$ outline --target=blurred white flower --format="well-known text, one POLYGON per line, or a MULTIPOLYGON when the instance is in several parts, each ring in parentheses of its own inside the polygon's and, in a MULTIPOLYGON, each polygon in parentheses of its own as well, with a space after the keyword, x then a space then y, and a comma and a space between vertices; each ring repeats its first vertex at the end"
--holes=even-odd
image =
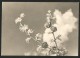
POLYGON ((52 15, 49 13, 46 14, 48 18, 49 17, 52 15))
POLYGON ((50 22, 50 17, 47 17, 47 22, 50 22))
POLYGON ((20 23, 22 20, 19 16, 15 21, 16 25, 19 21, 20 23))
POLYGON ((37 51, 40 52, 42 51, 42 47, 39 45, 38 44, 37 51))
POLYGON ((20 16, 20 18, 23 18, 25 16, 24 13, 21 13, 20 16))
MULTIPOLYGON (((78 19, 74 16, 72 10, 70 9, 68 10, 64 13, 62 15, 61 11, 57 10, 54 11, 54 15, 56 18, 56 23, 57 31, 55 33, 55 37, 60 34, 61 36, 61 40, 63 41, 60 41, 60 44, 68 40, 69 40, 68 35, 68 34, 74 30, 74 29, 78 29, 76 27, 76 23, 78 19), (64 31, 64 32, 63 33, 63 31, 64 31)), ((59 43, 59 42, 58 41, 58 43, 59 43)))
POLYGON ((26 32, 27 28, 28 30, 28 25, 24 24, 23 26, 19 26, 20 31, 25 32, 26 32))
POLYGON ((46 28, 45 33, 52 33, 52 30, 50 28, 46 28))
POLYGON ((45 28, 50 28, 51 26, 51 22, 49 21, 47 21, 44 25, 45 28))
POLYGON ((42 35, 43 34, 37 33, 35 37, 36 39, 37 40, 41 40, 42 35))
POLYGON ((49 49, 47 48, 45 49, 42 51, 41 50, 42 55, 47 56, 49 55, 49 49))
POLYGON ((48 13, 51 13, 51 10, 48 10, 48 13))
POLYGON ((26 56, 30 56, 32 54, 28 52, 23 54, 26 56))
POLYGON ((29 38, 24 39, 26 40, 26 43, 30 43, 29 42, 31 38, 30 36, 29 38))
POLYGON ((32 32, 33 34, 33 30, 32 29, 28 29, 28 31, 27 32, 29 36, 32 32))
POLYGON ((57 56, 57 54, 52 54, 49 56, 57 56))

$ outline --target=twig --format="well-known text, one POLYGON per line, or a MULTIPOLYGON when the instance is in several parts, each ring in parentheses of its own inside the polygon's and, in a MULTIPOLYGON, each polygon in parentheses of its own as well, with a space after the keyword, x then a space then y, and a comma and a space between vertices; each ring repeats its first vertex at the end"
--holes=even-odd
MULTIPOLYGON (((58 48, 56 40, 54 33, 53 32, 54 41, 56 46, 56 50, 58 50, 58 48)), ((57 55, 57 52, 56 53, 57 55)))

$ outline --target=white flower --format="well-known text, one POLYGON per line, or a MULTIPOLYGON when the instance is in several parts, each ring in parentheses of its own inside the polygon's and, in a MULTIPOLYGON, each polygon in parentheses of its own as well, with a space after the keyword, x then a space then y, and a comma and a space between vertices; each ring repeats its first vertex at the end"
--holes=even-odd
POLYGON ((40 52, 42 51, 42 47, 39 45, 38 44, 37 51, 40 52))
POLYGON ((38 33, 37 33, 35 37, 36 37, 36 40, 41 40, 42 34, 38 33))
POLYGON ((47 13, 46 16, 51 18, 52 17, 51 13, 47 13))
POLYGON ((41 52, 44 56, 46 55, 49 55, 49 49, 47 48, 45 49, 41 52))
POLYGON ((28 29, 28 31, 27 32, 29 36, 32 32, 33 34, 33 30, 32 29, 28 29))
POLYGON ((23 18, 25 16, 24 13, 21 13, 20 16, 20 18, 23 18))
POLYGON ((49 56, 57 56, 57 54, 52 54, 49 56))
POLYGON ((50 17, 47 17, 47 22, 50 22, 50 17))
POLYGON ((45 14, 49 17, 52 15, 50 14, 45 14))
POLYGON ((23 54, 26 56, 30 56, 32 54, 28 52, 23 54))
POLYGON ((30 37, 25 39, 27 44, 28 42, 29 44, 29 42, 31 38, 30 37))
POLYGON ((19 21, 20 23, 22 20, 19 16, 15 21, 16 25, 19 21))
POLYGON ((47 20, 50 20, 50 17, 47 17, 47 20))
POLYGON ((50 28, 46 28, 45 33, 52 33, 52 30, 50 28))
POLYGON ((51 13, 51 10, 48 10, 48 13, 51 13))
POLYGON ((28 25, 24 24, 24 25, 19 27, 20 31, 25 32, 26 32, 27 28, 28 30, 28 25))

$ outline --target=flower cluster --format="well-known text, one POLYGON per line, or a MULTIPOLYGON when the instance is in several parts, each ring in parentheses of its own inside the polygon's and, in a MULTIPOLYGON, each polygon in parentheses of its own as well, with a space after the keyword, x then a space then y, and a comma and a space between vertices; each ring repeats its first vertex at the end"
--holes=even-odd
POLYGON ((32 39, 36 42, 41 43, 39 44, 38 45, 36 49, 37 52, 32 53, 32 55, 29 51, 29 53, 25 53, 25 56, 32 56, 30 55, 39 56, 37 55, 42 56, 64 56, 68 53, 67 49, 63 47, 61 43, 62 43, 65 38, 67 38, 68 31, 69 32, 70 32, 75 28, 74 24, 75 26, 76 18, 72 15, 74 14, 70 11, 72 10, 69 10, 62 15, 60 11, 56 10, 55 11, 52 16, 51 11, 52 10, 48 10, 48 14, 47 12, 46 17, 47 15, 46 19, 46 23, 44 24, 45 30, 43 34, 39 33, 37 33, 34 37, 30 34, 33 34, 33 29, 30 29, 28 25, 24 24, 21 23, 23 19, 22 19, 25 15, 26 14, 22 13, 21 12, 20 17, 18 17, 15 21, 16 24, 19 23, 19 29, 22 33, 23 31, 25 33, 29 36, 25 39, 26 43, 30 43, 31 38, 32 39), (56 20, 56 23, 52 23, 52 21, 53 21, 56 20), (70 22, 68 21, 70 18, 70 22), (70 23, 71 22, 73 23, 70 23), (70 28, 67 28, 68 27, 70 28))
POLYGON ((19 29, 21 32, 25 32, 29 37, 25 39, 28 44, 31 38, 30 34, 34 33, 33 32, 33 30, 29 28, 29 26, 25 24, 23 24, 21 23, 23 19, 22 19, 25 15, 26 14, 22 13, 21 12, 20 17, 18 17, 15 21, 16 24, 19 23, 19 29))

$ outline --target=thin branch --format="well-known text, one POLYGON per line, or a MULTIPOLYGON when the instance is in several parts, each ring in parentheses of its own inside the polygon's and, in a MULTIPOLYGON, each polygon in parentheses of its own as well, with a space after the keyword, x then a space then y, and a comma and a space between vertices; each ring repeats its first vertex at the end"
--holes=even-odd
MULTIPOLYGON (((54 33, 53 32, 54 41, 56 46, 56 50, 58 50, 58 48, 56 40, 54 33)), ((56 53, 57 55, 57 52, 56 53)))

